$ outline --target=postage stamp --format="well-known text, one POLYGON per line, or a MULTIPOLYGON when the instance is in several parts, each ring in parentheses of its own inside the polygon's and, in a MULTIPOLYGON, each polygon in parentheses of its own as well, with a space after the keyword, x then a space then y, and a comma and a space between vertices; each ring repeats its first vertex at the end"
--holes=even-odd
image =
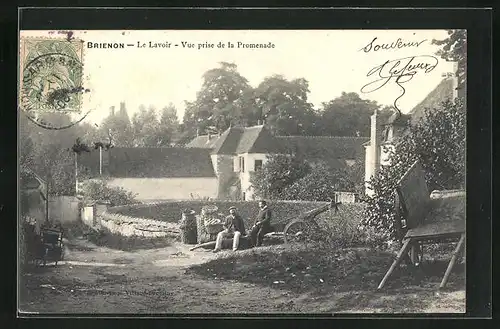
POLYGON ((40 115, 49 112, 70 113, 78 117, 82 112, 82 94, 86 92, 83 86, 83 41, 74 39, 70 40, 58 38, 21 38, 20 43, 19 70, 20 75, 19 84, 19 107, 32 119, 45 126, 40 115))

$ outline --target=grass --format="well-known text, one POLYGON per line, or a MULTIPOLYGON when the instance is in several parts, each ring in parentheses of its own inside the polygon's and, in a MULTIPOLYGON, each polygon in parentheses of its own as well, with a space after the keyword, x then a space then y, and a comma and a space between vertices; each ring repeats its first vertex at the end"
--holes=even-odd
MULTIPOLYGON (((337 296, 334 309, 343 311, 367 307, 392 310, 396 306, 401 312, 423 308, 435 299, 435 293, 446 268, 448 259, 444 259, 436 254, 430 255, 429 261, 418 267, 404 266, 395 271, 382 291, 376 291, 377 286, 392 262, 394 253, 367 248, 349 248, 339 249, 324 247, 293 249, 283 246, 268 246, 235 252, 224 251, 219 254, 217 258, 207 263, 191 266, 187 272, 212 280, 232 280, 260 285, 291 292, 298 295, 307 294, 309 298, 326 300, 337 296)), ((457 264, 451 276, 446 291, 457 291, 465 289, 464 265, 457 264)))

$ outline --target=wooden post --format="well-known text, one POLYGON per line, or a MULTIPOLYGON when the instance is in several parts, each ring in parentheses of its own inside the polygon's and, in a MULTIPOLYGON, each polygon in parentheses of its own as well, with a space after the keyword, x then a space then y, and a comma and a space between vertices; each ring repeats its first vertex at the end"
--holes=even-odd
POLYGON ((381 289, 385 284, 387 280, 392 273, 395 269, 400 263, 403 258, 403 256, 407 251, 410 246, 411 239, 407 239, 404 243, 403 246, 398 253, 396 258, 393 262, 391 266, 382 280, 379 285, 377 289, 381 289))
POLYGON ((445 287, 449 277, 457 259, 458 255, 460 252, 464 244, 465 240, 465 233, 463 233, 454 251, 444 276, 442 280, 439 288, 441 289, 445 287))

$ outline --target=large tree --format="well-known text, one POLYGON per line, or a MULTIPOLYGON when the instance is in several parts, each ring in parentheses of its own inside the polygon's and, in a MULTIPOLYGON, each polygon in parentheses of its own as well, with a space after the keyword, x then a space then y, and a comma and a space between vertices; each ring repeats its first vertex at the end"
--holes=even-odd
MULTIPOLYGON (((20 166, 34 171, 49 183, 51 193, 56 194, 73 195, 75 186, 74 155, 71 148, 77 138, 82 137, 85 133, 85 126, 78 124, 66 129, 56 130, 50 130, 40 127, 29 120, 25 115, 21 113, 20 120, 20 166)), ((61 113, 45 113, 40 116, 46 121, 55 126, 61 126, 70 125, 71 119, 69 116, 61 113)))
POLYGON ((179 121, 177 115, 177 110, 173 104, 170 104, 161 110, 158 131, 159 141, 159 146, 170 146, 175 139, 179 131, 179 121))
POLYGON ((447 38, 440 40, 433 39, 432 43, 441 46, 441 48, 437 53, 442 59, 449 61, 454 61, 458 62, 459 88, 463 87, 466 81, 467 61, 467 35, 466 30, 447 30, 448 36, 447 38))
POLYGON ((221 62, 219 67, 207 71, 203 76, 203 83, 195 101, 186 103, 186 109, 184 117, 184 124, 191 134, 194 134, 197 129, 203 131, 209 127, 213 126, 219 131, 223 131, 228 128, 231 124, 242 123, 244 120, 244 114, 248 109, 241 107, 244 104, 237 102, 240 97, 251 89, 246 78, 243 77, 237 70, 237 65, 231 63, 221 62))
POLYGON ((289 81, 280 75, 274 75, 264 79, 255 90, 255 99, 256 105, 271 130, 278 135, 312 135, 315 131, 315 113, 312 104, 308 102, 307 96, 309 92, 309 86, 308 81, 302 78, 289 81))
POLYGON ((156 111, 154 107, 150 107, 147 109, 142 105, 141 105, 138 112, 135 113, 132 118, 133 146, 138 147, 154 147, 159 146, 161 140, 159 134, 159 121, 157 117, 156 111))
POLYGON ((328 102, 323 103, 320 113, 320 119, 318 124, 321 134, 327 136, 370 136, 370 117, 376 109, 380 107, 377 102, 363 99, 356 93, 352 92, 342 92, 340 96, 328 102))
POLYGON ((112 136, 113 142, 116 146, 129 147, 133 145, 133 131, 132 127, 125 104, 121 102, 119 111, 115 113, 114 109, 110 111, 110 114, 102 121, 101 128, 104 136, 108 134, 108 133, 112 136))

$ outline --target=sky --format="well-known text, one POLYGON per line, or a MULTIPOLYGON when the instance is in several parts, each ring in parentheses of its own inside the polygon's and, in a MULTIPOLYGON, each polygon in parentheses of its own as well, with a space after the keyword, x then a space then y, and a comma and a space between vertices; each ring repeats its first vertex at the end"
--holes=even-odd
MULTIPOLYGON (((119 109, 120 102, 125 102, 130 118, 140 105, 153 106, 159 110, 171 103, 176 106, 180 121, 184 114, 184 101, 193 101, 202 84, 202 76, 206 71, 219 66, 218 62, 228 62, 236 64, 240 74, 248 79, 250 85, 256 87, 265 77, 279 73, 289 79, 304 78, 310 82, 308 100, 318 109, 321 104, 340 96, 342 92, 358 92, 362 98, 376 101, 383 105, 391 105, 401 93, 401 89, 393 82, 371 93, 360 93, 361 87, 375 80, 373 76, 367 77, 368 72, 385 62, 413 56, 433 56, 439 48, 431 43, 431 39, 443 39, 448 36, 445 30, 202 30, 192 30, 142 31, 126 30, 103 31, 90 30, 86 31, 74 31, 73 37, 84 41, 84 87, 90 89, 82 105, 84 111, 93 110, 85 121, 98 123, 108 115, 111 105, 119 109), (112 49, 88 48, 88 43, 129 43, 135 45, 124 49, 112 49), (376 45, 395 43, 399 37, 402 43, 422 42, 418 45, 393 49, 380 49, 376 45), (273 43, 275 48, 255 49, 237 47, 237 41, 244 43, 273 43), (149 48, 149 43, 169 43, 171 47, 161 48, 149 48), (198 44, 214 44, 214 48, 198 48, 198 44), (195 48, 184 48, 181 42, 193 43, 195 48), (376 37, 372 45, 368 52, 362 50, 376 37), (228 48, 228 42, 235 44, 235 48, 228 48), (217 48, 220 41, 225 48, 217 48), (145 45, 139 49, 138 44, 145 45)), ((439 63, 430 71, 419 70, 412 80, 404 84, 405 93, 397 102, 398 108, 404 113, 408 112, 431 92, 443 78, 441 74, 452 71, 453 65, 436 56, 439 63)), ((52 31, 21 31, 21 38, 39 36, 57 38, 62 36, 52 31)), ((417 57, 412 63, 423 62, 430 63, 434 60, 429 57, 417 57)))

